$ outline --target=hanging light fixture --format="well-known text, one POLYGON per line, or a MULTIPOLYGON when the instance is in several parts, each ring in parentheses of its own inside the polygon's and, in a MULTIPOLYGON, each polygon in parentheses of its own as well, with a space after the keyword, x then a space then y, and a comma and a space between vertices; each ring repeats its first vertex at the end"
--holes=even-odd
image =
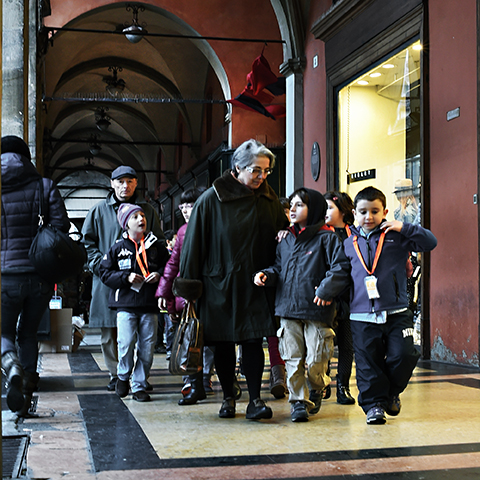
POLYGON ((92 134, 90 138, 89 149, 90 153, 94 156, 98 155, 100 152, 102 148, 101 147, 98 143, 97 138, 98 140, 98 136, 96 134, 92 134))
POLYGON ((138 12, 141 11, 141 12, 145 11, 145 7, 141 5, 127 4, 126 9, 128 11, 132 11, 133 17, 131 25, 129 27, 127 22, 125 22, 125 27, 123 31, 128 41, 135 44, 141 41, 143 37, 143 34, 148 33, 145 28, 146 24, 144 22, 141 27, 138 22, 138 12))
POLYGON ((124 88, 125 88, 126 84, 124 80, 118 77, 118 72, 124 71, 122 67, 110 66, 107 71, 113 72, 111 76, 104 77, 104 80, 107 84, 106 90, 111 96, 116 97, 123 92, 124 88))
POLYGON ((97 128, 101 131, 106 131, 112 123, 108 120, 112 119, 105 112, 109 110, 108 107, 98 107, 95 112, 95 119, 97 128))
POLYGON ((93 156, 90 154, 88 154, 84 156, 84 159, 88 161, 86 162, 84 162, 84 166, 88 167, 91 166, 91 167, 95 166, 95 164, 93 160, 93 156))

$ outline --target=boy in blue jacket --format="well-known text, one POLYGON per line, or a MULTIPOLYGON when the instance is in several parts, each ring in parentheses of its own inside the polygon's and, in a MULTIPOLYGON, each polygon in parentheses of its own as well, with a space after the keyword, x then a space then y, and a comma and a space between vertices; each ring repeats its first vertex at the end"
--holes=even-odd
POLYGON ((399 414, 401 407, 399 395, 406 388, 419 357, 413 341, 413 322, 412 313, 408 308, 406 285, 406 265, 409 252, 424 252, 434 249, 438 241, 431 232, 417 225, 396 221, 386 221, 386 197, 381 191, 373 187, 366 187, 355 196, 353 213, 358 227, 352 227, 352 235, 344 241, 345 253, 351 262, 353 284, 351 288, 350 317, 355 352, 357 385, 359 390, 359 404, 367 415, 366 424, 384 424, 386 420, 385 412, 393 417, 399 414))
POLYGON ((291 225, 285 238, 278 244, 275 265, 255 274, 254 283, 258 286, 276 286, 275 314, 281 318, 280 328, 278 332, 280 353, 286 367, 292 422, 308 422, 308 415, 319 412, 324 389, 331 381, 327 373, 328 363, 333 354, 334 342, 334 333, 332 326, 335 315, 335 305, 333 301, 350 283, 349 276, 350 267, 344 254, 341 240, 330 227, 325 226, 327 202, 319 192, 305 188, 300 188, 289 197, 291 225), (308 399, 306 395, 308 382, 305 377, 305 361, 308 365, 308 379, 311 389, 308 399))
POLYGON ((147 224, 145 214, 139 205, 123 203, 118 208, 117 218, 123 230, 122 238, 112 246, 101 262, 99 271, 101 280, 110 288, 109 307, 117 311, 117 328, 118 358, 116 393, 122 398, 128 395, 131 383, 134 401, 145 402, 152 400, 147 391, 147 381, 152 363, 158 323, 158 308, 155 294, 158 283, 169 257, 166 247, 151 231, 145 235, 147 224), (137 357, 135 361, 135 345, 137 349, 137 357))

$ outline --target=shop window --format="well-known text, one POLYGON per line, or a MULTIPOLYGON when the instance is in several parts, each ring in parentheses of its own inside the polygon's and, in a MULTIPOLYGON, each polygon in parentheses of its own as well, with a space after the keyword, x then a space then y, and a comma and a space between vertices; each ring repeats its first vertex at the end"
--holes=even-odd
MULTIPOLYGON (((416 41, 363 72, 338 90, 338 180, 340 190, 348 193, 353 199, 358 192, 370 184, 383 191, 387 198, 388 218, 410 223, 421 223, 421 152, 420 119, 421 43, 416 41)), ((418 319, 416 342, 420 342, 419 334, 420 330, 419 281, 420 269, 416 269, 416 281, 409 281, 409 295, 412 307, 416 312, 418 319)), ((415 268, 420 262, 420 256, 414 253, 412 260, 415 268)))

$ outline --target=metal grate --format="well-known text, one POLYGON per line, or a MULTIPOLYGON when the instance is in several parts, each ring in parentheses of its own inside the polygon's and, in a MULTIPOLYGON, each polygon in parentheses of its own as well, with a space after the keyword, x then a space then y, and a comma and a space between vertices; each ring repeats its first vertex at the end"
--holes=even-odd
POLYGON ((27 435, 19 435, 17 436, 2 436, 2 465, 3 479, 16 478, 20 478, 23 472, 26 468, 26 459, 28 446, 31 438, 27 435))

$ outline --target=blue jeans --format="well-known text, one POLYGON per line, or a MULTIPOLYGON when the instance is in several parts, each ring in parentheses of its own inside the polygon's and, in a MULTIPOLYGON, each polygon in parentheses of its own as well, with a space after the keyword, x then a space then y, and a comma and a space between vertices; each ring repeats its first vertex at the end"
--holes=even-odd
POLYGON ((2 330, 1 334, 2 340, 2 354, 12 351, 17 352, 21 364, 24 370, 30 373, 35 373, 37 369, 38 354, 37 331, 44 313, 53 294, 53 284, 48 283, 35 273, 2 275, 1 288, 1 295, 2 301, 1 310, 2 330), (18 347, 18 353, 15 344, 16 342, 18 347))
POLYGON ((133 393, 140 391, 145 391, 147 387, 147 380, 153 361, 154 347, 157 334, 158 322, 158 315, 153 313, 139 314, 127 312, 117 312, 118 365, 117 370, 118 378, 124 381, 128 381, 131 376, 131 388, 133 393), (135 345, 137 348, 137 355, 136 362, 134 357, 135 349, 135 345))

